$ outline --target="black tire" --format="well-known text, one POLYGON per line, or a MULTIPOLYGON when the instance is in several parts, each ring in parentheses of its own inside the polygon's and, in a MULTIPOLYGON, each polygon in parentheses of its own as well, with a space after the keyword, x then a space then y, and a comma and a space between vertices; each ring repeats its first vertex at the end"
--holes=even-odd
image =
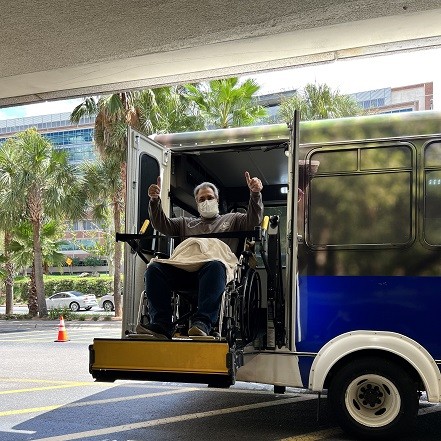
POLYGON ((114 306, 112 302, 108 300, 106 300, 103 304, 103 308, 105 311, 110 312, 114 310, 114 306))
POLYGON ((76 312, 79 311, 80 307, 80 305, 76 302, 72 302, 69 306, 72 312, 76 312))
POLYGON ((338 423, 345 431, 360 438, 372 440, 379 439, 399 439, 397 435, 410 432, 415 424, 418 411, 419 401, 416 383, 406 369, 394 362, 378 357, 366 357, 351 362, 339 370, 333 378, 328 391, 328 401, 338 423))
POLYGON ((242 342, 244 346, 252 342, 257 336, 259 332, 258 310, 259 308, 261 296, 261 283, 259 274, 252 268, 248 268, 243 279, 243 288, 239 314, 239 320, 242 342))

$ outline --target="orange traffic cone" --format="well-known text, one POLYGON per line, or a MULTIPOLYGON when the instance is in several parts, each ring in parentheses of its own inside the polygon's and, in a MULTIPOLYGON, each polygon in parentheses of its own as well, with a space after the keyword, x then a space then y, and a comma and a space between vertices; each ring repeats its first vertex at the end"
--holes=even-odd
POLYGON ((54 341, 56 342, 64 342, 69 341, 69 340, 65 326, 64 320, 63 316, 60 316, 60 321, 58 331, 58 336, 57 340, 54 341))

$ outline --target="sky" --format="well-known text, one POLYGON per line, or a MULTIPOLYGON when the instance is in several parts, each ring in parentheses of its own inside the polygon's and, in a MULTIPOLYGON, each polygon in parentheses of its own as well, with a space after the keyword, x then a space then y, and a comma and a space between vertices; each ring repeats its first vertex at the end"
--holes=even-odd
MULTIPOLYGON (((390 87, 397 87, 428 82, 434 82, 434 110, 441 110, 441 48, 413 51, 366 58, 358 58, 336 61, 331 63, 286 69, 250 75, 261 85, 260 94, 272 93, 287 90, 300 89, 308 83, 328 84, 333 90, 346 94, 390 87)), ((82 99, 69 99, 0 109, 0 120, 22 117, 64 112, 71 112, 82 99)))
POLYGON ((308 83, 326 83, 334 90, 338 90, 342 93, 346 94, 390 87, 397 87, 428 82, 432 82, 438 86, 437 97, 438 109, 441 109, 441 48, 434 49, 399 53, 366 58, 340 60, 330 63, 280 71, 275 71, 270 74, 256 74, 252 77, 257 79, 259 84, 263 84, 261 92, 270 93, 285 89, 301 88, 308 83))

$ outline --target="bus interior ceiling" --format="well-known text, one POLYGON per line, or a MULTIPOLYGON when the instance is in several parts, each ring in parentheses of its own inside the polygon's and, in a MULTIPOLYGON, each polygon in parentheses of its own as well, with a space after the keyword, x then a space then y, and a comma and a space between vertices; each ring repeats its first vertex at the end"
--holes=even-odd
POLYGON ((262 194, 264 203, 274 205, 286 204, 286 194, 281 191, 288 186, 288 159, 285 153, 286 143, 279 143, 275 145, 257 145, 238 148, 217 148, 209 151, 205 150, 173 154, 172 159, 171 196, 173 202, 193 214, 197 214, 194 201, 193 190, 197 185, 205 181, 212 182, 219 188, 221 208, 224 212, 247 206, 249 197, 249 193, 245 178, 245 171, 248 171, 251 177, 255 176, 262 180, 264 187, 262 194))

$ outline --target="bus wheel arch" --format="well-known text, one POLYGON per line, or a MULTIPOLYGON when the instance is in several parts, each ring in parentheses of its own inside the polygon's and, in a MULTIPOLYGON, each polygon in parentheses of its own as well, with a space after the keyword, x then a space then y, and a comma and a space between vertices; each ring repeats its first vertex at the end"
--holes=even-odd
POLYGON ((405 369, 418 385, 419 390, 426 390, 428 402, 440 402, 440 395, 441 375, 436 363, 427 351, 415 341, 398 333, 375 331, 356 331, 344 334, 333 339, 323 346, 315 358, 312 365, 309 378, 309 388, 314 391, 321 391, 329 386, 332 379, 343 366, 360 358, 372 356, 385 357, 395 363, 399 367, 405 369))

